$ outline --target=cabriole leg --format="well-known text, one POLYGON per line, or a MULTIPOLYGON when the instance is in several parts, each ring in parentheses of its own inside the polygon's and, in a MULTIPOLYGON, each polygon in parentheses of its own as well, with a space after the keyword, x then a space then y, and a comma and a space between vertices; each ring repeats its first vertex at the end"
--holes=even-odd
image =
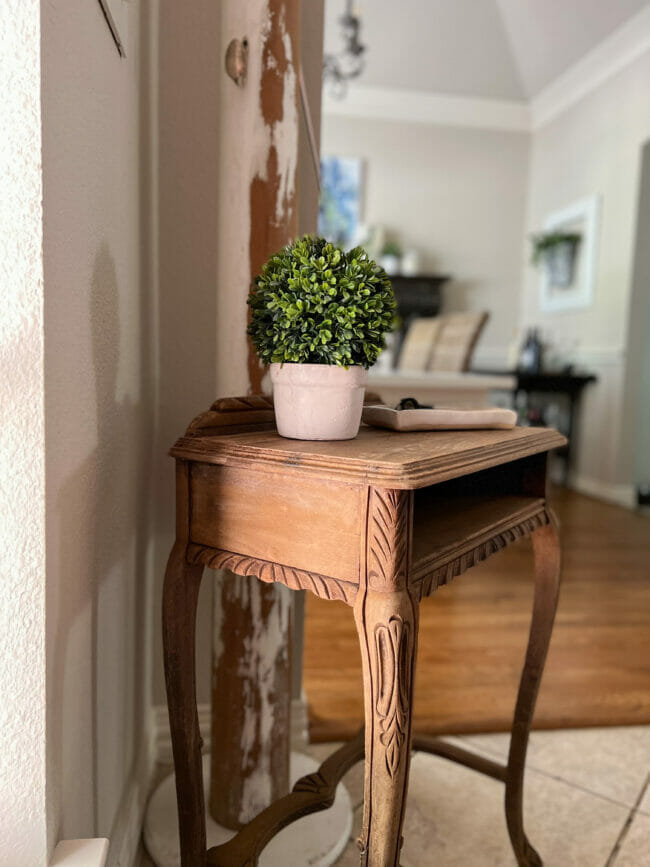
POLYGON ((511 842, 519 867, 539 867, 543 862, 526 837, 523 826, 523 786, 526 755, 531 724, 551 636, 558 599, 560 579, 560 548, 556 527, 551 524, 538 529, 532 536, 535 565, 535 590, 533 612, 527 651, 518 694, 511 737, 506 779, 505 798, 506 819, 511 842))
POLYGON ((165 576, 163 595, 163 643, 166 685, 177 792, 181 857, 181 867, 203 867, 206 863, 206 840, 200 735, 196 702, 195 661, 195 621, 199 589, 204 566, 186 563, 186 544, 177 541, 170 555, 165 576))
POLYGON ((355 616, 361 647, 364 680, 366 732, 365 789, 363 829, 359 841, 361 852, 361 864, 370 867, 398 867, 410 761, 412 702, 417 638, 418 608, 406 590, 391 592, 368 591, 361 593, 355 609, 355 616))

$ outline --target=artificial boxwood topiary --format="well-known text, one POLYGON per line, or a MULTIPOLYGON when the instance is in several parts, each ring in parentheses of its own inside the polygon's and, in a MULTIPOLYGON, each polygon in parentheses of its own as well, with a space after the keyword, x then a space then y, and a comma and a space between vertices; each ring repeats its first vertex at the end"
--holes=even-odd
POLYGON ((248 300, 253 314, 248 331, 258 355, 265 365, 272 362, 310 363, 345 366, 359 365, 369 369, 385 346, 385 334, 391 329, 396 303, 390 282, 384 270, 372 260, 362 248, 358 247, 346 252, 322 238, 306 235, 271 256, 254 282, 248 300))

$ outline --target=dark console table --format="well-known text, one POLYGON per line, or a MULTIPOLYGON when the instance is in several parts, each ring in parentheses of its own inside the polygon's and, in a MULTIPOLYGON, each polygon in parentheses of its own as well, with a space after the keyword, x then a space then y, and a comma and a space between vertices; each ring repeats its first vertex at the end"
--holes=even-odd
POLYGON ((569 409, 567 429, 563 432, 567 437, 568 441, 567 445, 557 451, 565 460, 564 480, 567 480, 570 464, 577 407, 583 390, 586 385, 597 381, 597 376, 590 373, 534 373, 518 370, 510 370, 480 369, 472 372, 494 375, 507 375, 515 377, 516 381, 512 391, 514 401, 516 406, 519 393, 563 394, 567 396, 569 409))
POLYGON ((397 312, 403 322, 397 334, 398 344, 395 348, 395 358, 399 358, 399 349, 409 327, 416 318, 437 316, 441 311, 442 303, 442 295, 441 288, 451 278, 441 275, 419 275, 413 276, 395 275, 390 277, 397 303, 397 312))

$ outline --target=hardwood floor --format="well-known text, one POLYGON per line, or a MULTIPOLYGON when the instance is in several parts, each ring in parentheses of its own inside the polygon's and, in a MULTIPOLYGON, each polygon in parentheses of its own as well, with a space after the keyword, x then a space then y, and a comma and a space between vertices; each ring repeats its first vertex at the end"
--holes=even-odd
MULTIPOLYGON (((563 553, 563 582, 556 624, 536 713, 535 728, 556 728, 650 723, 650 518, 564 489, 557 489, 551 502, 561 522, 563 553)), ((415 730, 430 733, 464 733, 508 730, 526 641, 532 601, 532 551, 527 539, 490 558, 422 602, 414 715, 415 730)), ((304 685, 310 708, 310 733, 314 742, 349 738, 358 730, 363 718, 360 657, 352 612, 344 603, 323 601, 308 593, 305 632, 304 685)))

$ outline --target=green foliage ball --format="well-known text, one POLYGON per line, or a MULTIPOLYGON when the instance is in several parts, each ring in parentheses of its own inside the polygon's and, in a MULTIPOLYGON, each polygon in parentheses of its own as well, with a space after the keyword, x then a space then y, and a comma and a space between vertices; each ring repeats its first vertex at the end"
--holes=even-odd
POLYGON ((372 260, 362 248, 358 247, 346 252, 322 238, 306 235, 271 256, 254 282, 248 300, 253 314, 248 331, 260 360, 266 364, 273 362, 310 363, 345 366, 359 365, 369 369, 385 346, 385 334, 391 329, 396 302, 390 282, 384 270, 372 260))

